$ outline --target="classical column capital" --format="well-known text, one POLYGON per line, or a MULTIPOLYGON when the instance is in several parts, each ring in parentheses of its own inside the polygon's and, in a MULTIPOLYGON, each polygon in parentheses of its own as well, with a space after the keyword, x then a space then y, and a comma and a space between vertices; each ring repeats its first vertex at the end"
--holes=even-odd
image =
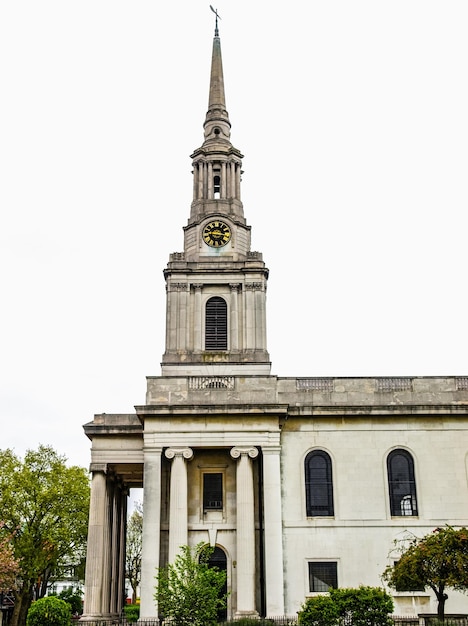
POLYGON ((243 456, 249 455, 248 456, 253 459, 258 456, 258 449, 252 446, 248 447, 236 446, 231 449, 230 453, 232 458, 237 459, 243 456))
POLYGON ((165 450, 165 455, 167 459, 173 459, 176 457, 181 457, 186 460, 189 460, 193 458, 193 450, 188 447, 183 448, 169 448, 165 450))
POLYGON ((105 474, 107 473, 107 463, 91 463, 90 466, 89 471, 92 473, 101 472, 105 474))

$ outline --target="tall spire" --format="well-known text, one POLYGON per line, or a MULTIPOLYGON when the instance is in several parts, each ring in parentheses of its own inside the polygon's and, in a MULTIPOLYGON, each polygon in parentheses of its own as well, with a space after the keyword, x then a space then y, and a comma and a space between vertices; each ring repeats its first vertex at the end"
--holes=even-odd
POLYGON ((218 29, 219 14, 210 6, 216 17, 215 33, 213 41, 209 93, 208 108, 203 126, 204 132, 204 140, 202 145, 191 154, 194 175, 193 200, 191 207, 190 224, 198 223, 204 216, 217 214, 230 215, 245 223, 240 188, 243 156, 240 151, 233 146, 230 139, 231 125, 226 107, 221 45, 218 29))
POLYGON ((209 96, 208 109, 204 125, 205 135, 205 140, 210 139, 230 139, 230 126, 229 116, 226 107, 223 70, 221 50, 221 45, 218 28, 218 18, 220 18, 216 10, 210 5, 211 10, 215 13, 216 17, 212 56, 209 96), (212 135, 215 130, 215 136, 212 135))

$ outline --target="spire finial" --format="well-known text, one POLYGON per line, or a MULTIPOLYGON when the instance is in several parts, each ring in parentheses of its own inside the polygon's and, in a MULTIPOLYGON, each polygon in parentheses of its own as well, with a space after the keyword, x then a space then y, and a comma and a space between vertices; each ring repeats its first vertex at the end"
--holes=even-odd
POLYGON ((221 19, 216 9, 213 8, 211 4, 210 6, 210 9, 214 12, 216 17, 215 24, 215 35, 216 37, 219 35, 218 28, 218 18, 221 19))

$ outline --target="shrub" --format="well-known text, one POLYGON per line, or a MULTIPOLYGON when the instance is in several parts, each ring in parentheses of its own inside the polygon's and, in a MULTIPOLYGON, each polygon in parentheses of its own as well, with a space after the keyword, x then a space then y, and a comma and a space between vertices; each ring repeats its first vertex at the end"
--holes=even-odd
POLYGON ((392 621, 390 615, 393 610, 393 599, 384 589, 376 587, 371 587, 361 586, 356 589, 330 589, 330 598, 336 603, 341 617, 351 619, 353 626, 392 626, 392 621))
POLYGON ((138 621, 139 617, 140 610, 140 606, 137 604, 130 604, 124 606, 124 615, 126 620, 130 623, 134 623, 138 621))
POLYGON ((324 595, 308 598, 298 613, 298 621, 301 626, 334 626, 338 623, 339 617, 339 610, 338 606, 332 598, 328 595, 324 595))
POLYGON ((71 622, 71 606, 65 601, 53 596, 47 596, 36 601, 32 604, 28 612, 26 623, 27 626, 70 626, 71 622))
POLYGON ((301 626, 336 626, 340 624, 352 624, 352 626, 392 626, 390 615, 393 610, 393 599, 384 589, 362 586, 356 589, 330 589, 327 595, 317 596, 307 599, 298 614, 298 621, 301 626))

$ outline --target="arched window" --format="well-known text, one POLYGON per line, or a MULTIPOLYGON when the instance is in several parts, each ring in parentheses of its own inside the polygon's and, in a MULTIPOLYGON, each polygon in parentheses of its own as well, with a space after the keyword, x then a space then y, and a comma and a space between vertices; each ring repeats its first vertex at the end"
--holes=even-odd
POLYGON ((215 200, 220 198, 221 184, 221 179, 219 175, 215 175, 213 179, 214 187, 214 196, 215 200))
POLYGON ((417 509, 416 488, 414 473, 414 464, 412 456, 406 450, 398 449, 393 451, 388 455, 387 464, 390 504, 391 516, 416 516, 418 513, 417 509))
POLYGON ((207 301, 206 306, 205 333, 205 350, 227 350, 227 305, 224 299, 220 297, 212 297, 207 301))
POLYGON ((305 478, 306 500, 306 513, 308 517, 319 516, 334 516, 332 472, 332 466, 330 457, 325 451, 319 450, 314 450, 308 454, 305 460, 305 478))

